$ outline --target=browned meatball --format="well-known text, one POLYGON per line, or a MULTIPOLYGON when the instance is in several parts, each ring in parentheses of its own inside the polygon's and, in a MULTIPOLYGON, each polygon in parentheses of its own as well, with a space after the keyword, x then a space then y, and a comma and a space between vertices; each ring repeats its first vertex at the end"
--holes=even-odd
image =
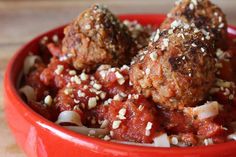
POLYGON ((102 6, 98 5, 93 5, 92 7, 86 10, 82 13, 79 16, 75 21, 67 26, 64 31, 65 36, 63 40, 63 52, 67 57, 71 57, 74 67, 79 70, 84 69, 88 71, 93 70, 101 64, 109 64, 114 66, 118 66, 129 63, 131 57, 135 51, 132 50, 133 47, 136 47, 128 30, 126 26, 118 20, 118 18, 114 15, 106 8, 102 6))
POLYGON ((168 17, 164 22, 161 27, 162 28, 170 27, 170 25, 173 21, 174 20, 181 20, 188 23, 193 24, 199 29, 201 29, 205 35, 213 38, 214 39, 215 47, 223 49, 227 48, 227 23, 225 15, 219 7, 212 3, 208 0, 179 0, 181 1, 177 1, 176 5, 171 11, 168 15, 168 17))
POLYGON ((133 87, 138 91, 142 93, 147 97, 152 97, 153 101, 164 107, 171 109, 181 109, 185 106, 194 106, 205 98, 214 81, 215 77, 214 62, 214 57, 212 57, 213 51, 212 41, 210 39, 206 39, 204 35, 201 31, 197 31, 197 27, 192 27, 185 23, 174 21, 170 29, 162 31, 158 35, 158 31, 154 38, 156 42, 152 43, 135 58, 130 70, 130 79, 133 84, 133 87))

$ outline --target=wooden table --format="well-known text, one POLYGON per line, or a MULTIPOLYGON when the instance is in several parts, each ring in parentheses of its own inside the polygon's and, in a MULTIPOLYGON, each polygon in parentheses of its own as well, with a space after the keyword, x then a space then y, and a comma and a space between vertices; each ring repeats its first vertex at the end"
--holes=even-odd
MULTIPOLYGON (((16 0, 14 1, 0 1, 0 31, 1 29, 0 38, 0 74, 1 88, 0 92, 1 96, 3 92, 2 85, 4 71, 9 60, 14 53, 20 46, 28 41, 40 33, 46 31, 55 27, 66 23, 70 21, 74 18, 83 10, 88 7, 95 2, 91 0, 77 0, 61 1, 57 0, 47 1, 28 1, 16 0)), ((113 12, 117 14, 126 13, 164 13, 168 12, 173 4, 173 0, 165 0, 165 2, 160 0, 145 0, 147 1, 139 0, 134 0, 130 1, 126 0, 105 0, 103 1, 96 1, 98 3, 102 3, 107 5, 113 12)), ((10 132, 4 119, 3 108, 3 95, 0 98, 0 155, 2 157, 21 157, 25 156, 23 152, 19 149, 14 140, 10 132)), ((236 14, 235 8, 236 6, 236 0, 229 0, 225 1, 221 0, 214 0, 214 2, 221 6, 227 15, 228 20, 230 24, 236 24, 236 18, 234 18, 236 14)))

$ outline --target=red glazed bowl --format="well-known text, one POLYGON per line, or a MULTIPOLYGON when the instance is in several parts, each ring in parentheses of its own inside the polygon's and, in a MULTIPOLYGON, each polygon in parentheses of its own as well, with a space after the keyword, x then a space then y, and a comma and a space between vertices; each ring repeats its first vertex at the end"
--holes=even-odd
MULTIPOLYGON (((132 146, 108 142, 75 133, 57 125, 47 120, 35 112, 22 100, 17 92, 16 84, 21 71, 24 59, 29 52, 37 52, 39 42, 42 37, 57 34, 62 37, 63 35, 63 30, 64 26, 52 30, 37 37, 28 43, 19 50, 11 60, 8 65, 5 75, 4 81, 5 105, 5 113, 8 124, 18 144, 28 156, 33 157, 77 157, 81 156, 86 157, 99 157, 103 156, 112 157, 118 156, 125 157, 141 157, 145 156, 178 157, 182 156, 189 157, 231 157, 236 156, 236 142, 229 142, 221 144, 209 146, 204 146, 184 148, 158 148, 150 147, 132 146)), ((149 24, 157 26, 164 20, 165 16, 156 14, 154 15, 124 15, 119 17, 122 19, 136 20, 143 24, 149 24)), ((230 38, 236 38, 236 27, 229 27, 230 38)))

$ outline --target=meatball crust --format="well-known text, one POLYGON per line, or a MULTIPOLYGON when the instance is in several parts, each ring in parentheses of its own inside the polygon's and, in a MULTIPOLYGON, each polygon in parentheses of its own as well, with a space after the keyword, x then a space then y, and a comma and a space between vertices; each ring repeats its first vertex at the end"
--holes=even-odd
POLYGON ((196 105, 205 98, 215 79, 215 63, 213 55, 214 50, 210 39, 206 39, 203 33, 196 28, 184 23, 179 23, 177 27, 177 24, 168 30, 163 30, 159 35, 157 30, 157 32, 154 38, 158 39, 156 36, 160 36, 158 40, 152 43, 135 58, 130 69, 130 79, 135 89, 143 94, 147 97, 152 97, 153 101, 164 107, 171 109, 181 109, 186 106, 192 106, 196 105))
POLYGON ((72 61, 74 67, 79 70, 84 69, 88 71, 93 70, 101 64, 109 64, 113 66, 118 66, 126 64, 130 61, 131 56, 133 56, 135 44, 132 39, 131 35, 126 26, 118 20, 118 18, 114 15, 106 8, 102 6, 98 5, 93 5, 92 7, 82 12, 76 20, 65 28, 64 32, 65 36, 63 42, 62 51, 67 57, 71 57, 72 61))
POLYGON ((161 27, 164 28, 169 27, 173 20, 181 20, 187 23, 193 24, 199 29, 203 30, 205 35, 208 35, 214 39, 215 47, 217 48, 226 49, 227 47, 227 22, 225 14, 222 11, 219 7, 212 3, 208 0, 181 0, 176 3, 176 5, 171 11, 168 15, 168 17, 164 22, 161 27))

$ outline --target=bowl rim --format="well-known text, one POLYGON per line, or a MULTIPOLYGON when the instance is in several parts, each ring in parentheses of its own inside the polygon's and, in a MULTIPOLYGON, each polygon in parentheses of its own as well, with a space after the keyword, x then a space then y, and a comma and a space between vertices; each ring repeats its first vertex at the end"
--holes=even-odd
MULTIPOLYGON (((42 116, 37 113, 26 104, 21 98, 18 93, 17 88, 15 85, 14 79, 12 75, 12 71, 17 64, 17 60, 20 55, 25 52, 26 48, 36 43, 45 36, 53 33, 57 30, 62 30, 66 25, 61 26, 57 27, 39 35, 34 38, 19 48, 10 60, 7 66, 4 77, 4 94, 8 97, 4 99, 15 98, 10 100, 11 103, 13 103, 15 108, 20 112, 25 113, 21 115, 33 124, 47 129, 53 132, 58 136, 66 136, 76 140, 72 142, 82 141, 86 143, 92 143, 98 146, 103 147, 125 151, 130 152, 128 151, 141 152, 150 152, 155 153, 155 152, 168 154, 168 152, 174 151, 174 153, 181 154, 192 152, 195 153, 205 151, 209 152, 217 150, 221 150, 232 148, 236 149, 236 141, 231 141, 219 144, 205 146, 183 147, 173 147, 167 148, 143 146, 130 145, 112 142, 106 141, 96 138, 94 138, 71 131, 56 124, 48 120, 42 116)), ((127 17, 135 17, 135 16, 163 18, 166 16, 162 14, 123 14, 118 16, 123 19, 127 17)), ((229 26, 228 29, 229 33, 231 30, 231 34, 236 35, 236 26, 229 26)))

